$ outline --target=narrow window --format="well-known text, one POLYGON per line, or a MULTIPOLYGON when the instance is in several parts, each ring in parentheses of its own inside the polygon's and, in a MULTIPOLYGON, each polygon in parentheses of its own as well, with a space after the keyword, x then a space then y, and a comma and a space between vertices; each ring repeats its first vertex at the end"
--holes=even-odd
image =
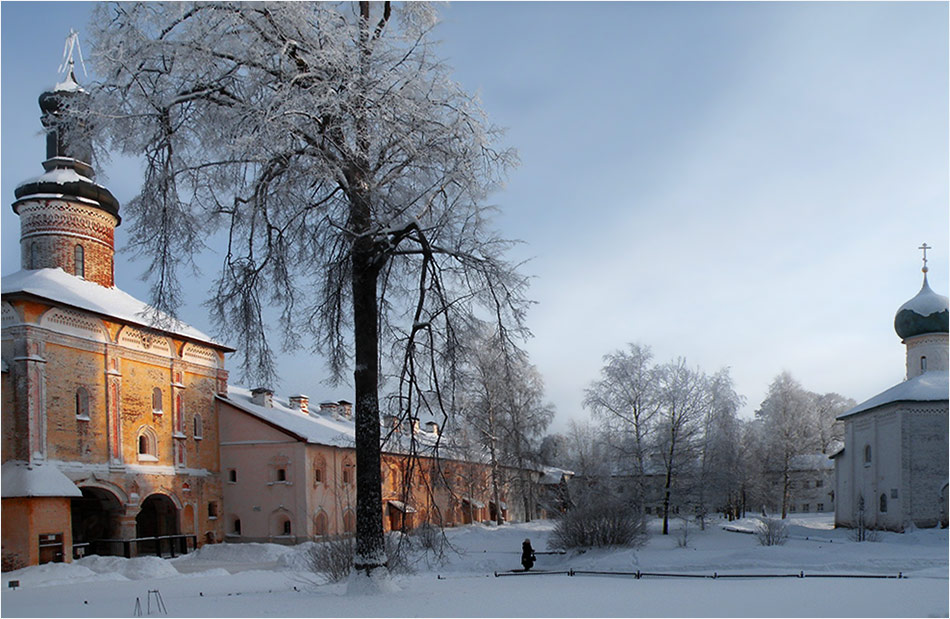
POLYGON ((152 405, 154 414, 162 414, 163 410, 163 395, 161 389, 158 387, 154 387, 152 395, 152 405))
POLYGON ((138 453, 141 455, 148 455, 148 438, 144 435, 139 436, 138 453))
POLYGON ((880 512, 882 513, 886 513, 887 511, 887 497, 886 493, 882 493, 880 496, 880 512))
POLYGON ((193 421, 193 435, 195 439, 202 439, 203 435, 202 420, 200 414, 195 414, 193 421))
POLYGON ((283 523, 283 535, 291 535, 291 523, 289 519, 285 519, 283 523))
POLYGON ((815 481, 815 487, 818 488, 819 488, 823 486, 823 480, 819 479, 815 481))
POLYGON ((82 245, 76 245, 74 249, 74 273, 76 276, 83 277, 85 276, 84 263, 84 250, 82 245))
POLYGON ((348 510, 344 515, 343 519, 344 529, 345 533, 354 533, 356 529, 356 522, 355 515, 352 511, 348 510))
POLYGON ((317 484, 322 483, 323 479, 323 473, 322 468, 318 467, 314 469, 314 480, 315 484, 317 484))
POLYGON ((228 472, 229 479, 227 480, 231 483, 236 483, 237 481, 237 474, 236 469, 230 469, 228 472))
POLYGON ((87 420, 89 419, 89 395, 87 390, 83 387, 79 387, 76 392, 75 397, 75 410, 77 418, 87 420))
POLYGON ((241 535, 241 523, 240 519, 236 518, 234 519, 233 528, 233 533, 237 535, 241 535))
POLYGON ((184 415, 183 400, 182 394, 180 392, 175 395, 175 407, 176 411, 175 424, 175 431, 183 435, 183 419, 184 415))
POLYGON ((39 269, 39 250, 38 246, 36 242, 32 242, 30 246, 30 257, 29 255, 30 267, 32 269, 39 269))
POLYGON ((866 445, 864 449, 864 464, 869 465, 872 460, 872 450, 870 445, 866 445))
POLYGON ((926 372, 927 370, 927 360, 926 356, 922 356, 920 362, 920 368, 922 372, 926 372))
POLYGON ((208 519, 216 519, 218 515, 218 507, 216 502, 213 501, 208 503, 208 519))
POLYGON ((278 482, 282 482, 286 481, 286 469, 282 468, 278 468, 280 469, 277 469, 277 480, 278 482))

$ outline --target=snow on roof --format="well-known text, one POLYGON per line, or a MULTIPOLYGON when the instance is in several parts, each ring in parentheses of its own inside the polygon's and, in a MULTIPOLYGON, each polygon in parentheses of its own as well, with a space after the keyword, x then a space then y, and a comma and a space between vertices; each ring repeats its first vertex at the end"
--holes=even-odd
POLYGON ((915 297, 906 302, 899 308, 898 312, 902 310, 910 310, 922 316, 927 316, 931 314, 946 311, 948 307, 948 297, 936 293, 930 287, 925 274, 922 287, 915 297))
POLYGON ((31 178, 21 183, 23 185, 34 183, 45 183, 62 184, 78 182, 86 182, 104 189, 105 187, 96 183, 88 177, 82 175, 72 168, 65 168, 59 167, 51 170, 38 177, 31 178))
POLYGON ((841 419, 891 403, 905 401, 947 401, 950 390, 950 381, 945 371, 929 371, 905 381, 871 398, 837 417, 841 419))
POLYGON ((222 399, 239 409, 292 434, 309 443, 348 447, 355 446, 355 424, 351 421, 332 419, 318 413, 305 414, 299 409, 290 408, 288 401, 274 396, 271 408, 253 404, 251 390, 240 386, 228 385, 228 397, 222 399))
POLYGON ((555 467, 544 465, 541 467, 542 475, 540 481, 543 485, 560 483, 563 477, 567 476, 568 477, 573 476, 573 472, 555 467))
POLYGON ((789 462, 790 470, 797 471, 830 470, 834 468, 834 463, 830 458, 828 454, 820 453, 802 454, 791 457, 789 462))
POLYGON ((54 465, 50 463, 32 464, 21 461, 9 461, 2 464, 2 477, 0 481, 2 498, 29 497, 81 497, 82 493, 79 488, 54 465))
POLYGON ((205 343, 220 349, 233 350, 200 331, 157 310, 116 287, 106 287, 66 273, 60 267, 32 270, 20 270, 2 278, 2 294, 26 293, 112 318, 205 343), (151 319, 152 315, 169 326, 157 326, 151 319))

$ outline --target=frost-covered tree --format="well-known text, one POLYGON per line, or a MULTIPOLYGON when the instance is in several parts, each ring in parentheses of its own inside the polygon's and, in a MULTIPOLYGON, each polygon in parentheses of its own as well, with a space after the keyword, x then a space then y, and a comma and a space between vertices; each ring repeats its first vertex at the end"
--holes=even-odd
POLYGON ((652 363, 652 353, 649 346, 633 343, 629 343, 626 350, 618 350, 605 356, 600 379, 593 381, 585 391, 584 405, 605 427, 611 450, 617 459, 617 472, 625 472, 631 475, 633 482, 632 495, 635 503, 642 504, 646 491, 644 485, 647 458, 650 447, 649 439, 660 404, 656 372, 652 363))
POLYGON ((694 494, 701 526, 705 529, 705 517, 711 510, 722 509, 731 514, 735 513, 741 501, 742 483, 742 474, 740 458, 741 431, 738 411, 744 403, 744 398, 737 393, 728 368, 724 368, 709 378, 707 385, 707 406, 703 414, 698 478, 694 494))
POLYGON ((856 406, 855 400, 833 392, 824 394, 813 394, 811 405, 811 418, 810 422, 813 427, 821 453, 829 454, 835 445, 843 443, 844 437, 844 422, 837 420, 837 416, 856 406))
POLYGON ((767 455, 770 469, 780 475, 781 487, 781 518, 787 517, 791 493, 791 470, 792 458, 797 455, 814 451, 816 447, 814 428, 809 424, 810 415, 809 411, 813 398, 789 372, 785 371, 778 375, 771 383, 766 397, 755 414, 757 418, 762 420, 765 440, 768 448, 767 455))
POLYGON ((125 205, 134 250, 149 257, 153 305, 173 315, 182 297, 180 272, 209 239, 222 239, 223 266, 209 303, 215 324, 243 354, 241 365, 245 378, 263 384, 274 379, 274 355, 264 307, 276 306, 284 347, 302 347, 324 356, 335 379, 353 367, 357 439, 357 523, 356 568, 368 575, 386 562, 381 519, 379 389, 382 378, 380 361, 392 360, 391 373, 399 379, 397 407, 407 417, 434 386, 419 384, 453 365, 458 326, 481 307, 516 331, 522 326, 524 281, 502 257, 509 243, 492 232, 484 200, 516 158, 510 150, 496 146, 501 133, 487 121, 477 100, 451 81, 429 38, 436 17, 427 4, 313 3, 200 3, 122 3, 97 5, 94 17, 96 71, 102 82, 90 89, 106 122, 89 123, 108 131, 111 148, 144 157, 145 173, 141 192, 125 205))

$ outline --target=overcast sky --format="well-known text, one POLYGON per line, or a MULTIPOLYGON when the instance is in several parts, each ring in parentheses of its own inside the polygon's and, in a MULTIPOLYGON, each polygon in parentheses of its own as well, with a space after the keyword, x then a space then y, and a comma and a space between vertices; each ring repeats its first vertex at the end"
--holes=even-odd
MULTIPOLYGON (((652 346, 658 362, 681 356, 710 373, 728 365, 752 416, 774 375, 787 369, 808 389, 866 399, 904 378, 904 349, 893 330, 894 313, 921 285, 919 244, 928 242, 931 286, 942 295, 948 291, 948 7, 946 3, 460 3, 441 6, 440 48, 457 81, 479 94, 492 121, 508 128, 507 139, 523 160, 504 190, 491 197, 502 210, 496 224, 507 236, 525 241, 514 254, 534 277, 529 325, 535 336, 527 347, 547 382, 547 397, 559 411, 553 430, 564 430, 568 418, 584 419, 583 389, 598 376, 603 355, 634 341, 652 346)), ((88 3, 3 3, 0 7, 2 78, 2 274, 19 269, 19 223, 10 206, 16 184, 41 173, 45 150, 36 97, 56 82, 65 37, 71 27, 88 33, 88 3)), ((286 355, 278 393, 303 392, 315 399, 352 399, 350 388, 323 386, 322 364, 286 355)), ((122 203, 132 198, 142 179, 135 162, 113 159, 99 175, 122 203)), ((145 300, 148 287, 137 279, 146 265, 118 256, 116 284, 145 300)), ((212 332, 202 302, 208 285, 198 281, 182 317, 197 328, 212 332)), ((128 223, 117 230, 117 246, 124 246, 128 223)), ((209 279, 218 263, 212 257, 205 268, 209 279)))

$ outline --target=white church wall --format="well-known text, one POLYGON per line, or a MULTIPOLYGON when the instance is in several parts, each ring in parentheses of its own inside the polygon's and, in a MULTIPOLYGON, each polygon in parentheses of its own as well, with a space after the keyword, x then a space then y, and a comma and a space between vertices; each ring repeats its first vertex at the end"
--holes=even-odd
POLYGON ((903 342, 907 345, 906 364, 906 375, 908 379, 916 377, 926 371, 946 371, 948 366, 948 339, 946 334, 925 334, 919 336, 908 338, 903 342))
POLYGON ((947 484, 948 472, 948 408, 946 402, 925 403, 916 403, 904 411, 903 435, 906 475, 909 496, 905 508, 909 520, 917 527, 931 527, 937 525, 941 517, 941 489, 947 484))

